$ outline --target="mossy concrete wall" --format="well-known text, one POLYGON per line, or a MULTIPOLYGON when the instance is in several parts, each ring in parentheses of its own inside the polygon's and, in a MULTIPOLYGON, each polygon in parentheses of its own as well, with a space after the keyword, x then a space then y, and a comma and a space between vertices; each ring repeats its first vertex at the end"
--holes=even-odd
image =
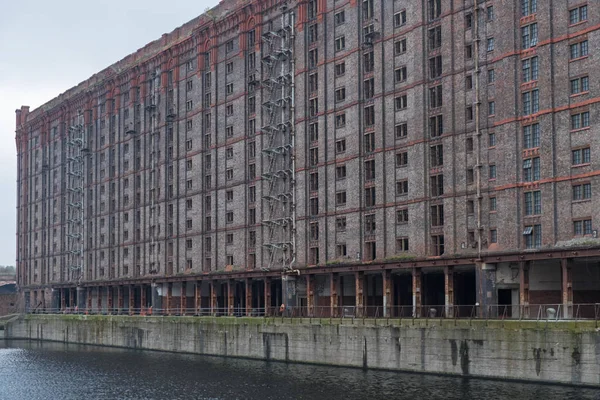
POLYGON ((300 362, 445 374, 515 379, 584 385, 600 385, 600 335, 594 323, 460 320, 362 320, 230 318, 192 317, 63 316, 27 315, 6 322, 6 337, 13 339, 30 339, 202 354, 295 362, 300 362))

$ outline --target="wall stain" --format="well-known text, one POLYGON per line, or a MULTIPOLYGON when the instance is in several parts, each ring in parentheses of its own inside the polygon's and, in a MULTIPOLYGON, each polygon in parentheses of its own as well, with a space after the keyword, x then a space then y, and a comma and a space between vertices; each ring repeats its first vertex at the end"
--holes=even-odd
POLYGON ((452 365, 455 366, 457 365, 458 357, 458 348, 455 339, 450 339, 451 351, 451 355, 452 365))
POLYGON ((577 347, 575 347, 571 355, 575 365, 579 365, 581 361, 581 353, 577 347))
POLYGON ((460 345, 460 349, 461 369, 463 374, 465 375, 469 375, 469 362, 470 364, 469 355, 469 349, 468 345, 467 340, 463 340, 460 345))
POLYGON ((533 355, 535 362, 535 368, 537 376, 539 376, 541 371, 541 352, 542 354, 541 348, 533 348, 533 355))
POLYGON ((368 368, 367 355, 368 355, 367 350, 367 339, 368 338, 364 337, 363 358, 363 368, 366 369, 368 368))

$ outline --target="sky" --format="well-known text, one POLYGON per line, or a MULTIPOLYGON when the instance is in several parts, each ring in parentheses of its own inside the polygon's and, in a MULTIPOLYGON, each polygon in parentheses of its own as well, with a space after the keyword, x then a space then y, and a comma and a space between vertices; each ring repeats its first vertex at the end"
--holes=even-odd
POLYGON ((15 139, 15 110, 24 105, 36 108, 129 54, 203 13, 207 8, 215 6, 220 0, 105 0, 101 2, 90 2, 83 0, 30 0, 25 2, 3 1, 0 7, 0 194, 0 265, 15 265, 16 251, 16 182, 17 176, 15 139))

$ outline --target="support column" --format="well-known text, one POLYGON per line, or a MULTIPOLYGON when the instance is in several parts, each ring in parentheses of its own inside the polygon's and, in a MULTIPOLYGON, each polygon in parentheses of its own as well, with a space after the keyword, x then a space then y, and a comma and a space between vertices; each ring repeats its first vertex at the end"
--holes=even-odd
POLYGON ((135 291, 134 285, 129 285, 129 315, 134 315, 135 301, 134 295, 135 291))
POLYGON ((124 290, 122 285, 119 285, 117 288, 118 292, 117 297, 118 295, 118 314, 120 314, 123 312, 124 308, 124 290))
POLYGON ((365 316, 364 309, 364 288, 365 276, 364 272, 360 271, 355 273, 355 294, 356 298, 355 303, 356 307, 355 316, 361 318, 365 316))
POLYGON ((195 297, 194 295, 195 301, 194 300, 195 308, 195 314, 197 315, 201 315, 201 308, 202 292, 201 294, 202 281, 196 281, 195 286, 195 297))
POLYGON ((107 289, 107 314, 109 314, 109 315, 114 313, 113 304, 113 291, 111 286, 107 286, 106 291, 107 289))
POLYGON ((97 289, 97 311, 98 313, 102 313, 102 296, 102 289, 103 288, 99 287, 97 289))
POLYGON ((267 277, 265 279, 265 283, 264 287, 265 291, 265 316, 270 316, 271 314, 271 278, 267 277))
POLYGON ((252 284, 252 279, 248 277, 245 281, 246 306, 246 316, 250 317, 251 315, 252 317, 252 284))
POLYGON ((168 282, 170 283, 167 283, 167 288, 166 305, 165 309, 166 313, 166 315, 170 315, 171 314, 172 298, 172 283, 168 282))
POLYGON ((217 301, 216 284, 214 280, 210 282, 210 290, 211 290, 210 294, 211 300, 210 305, 211 311, 211 315, 215 316, 218 311, 217 308, 217 301))
POLYGON ((229 317, 234 315, 234 311, 235 289, 235 281, 231 280, 227 280, 227 285, 228 313, 229 317))
POLYGON ((422 277, 422 272, 420 268, 413 267, 412 274, 412 281, 413 303, 413 317, 421 317, 422 315, 421 306, 422 308, 422 293, 421 289, 422 277))
POLYGON ((444 269, 445 279, 445 318, 450 318, 454 317, 454 267, 450 266, 446 266, 444 269))
POLYGON ((520 292, 521 318, 529 318, 529 262, 519 262, 520 275, 520 292))
POLYGON ((77 307, 78 312, 83 312, 86 307, 86 296, 85 296, 87 292, 85 288, 81 287, 77 287, 75 290, 76 296, 75 303, 76 309, 77 307))
POLYGON ((146 313, 147 304, 146 291, 146 285, 142 284, 141 286, 140 284, 140 313, 146 313))
POLYGON ((338 287, 339 273, 331 273, 330 276, 330 316, 334 317, 338 317, 338 287))
POLYGON ((562 283, 562 292, 563 314, 563 318, 568 319, 573 318, 573 299, 572 276, 572 261, 568 259, 561 259, 562 283))
POLYGON ((54 289, 54 287, 51 291, 52 300, 51 305, 51 309, 52 309, 51 313, 54 313, 58 311, 61 306, 61 296, 60 289, 54 289))
POLYGON ((93 306, 92 297, 93 289, 90 287, 89 286, 86 290, 87 294, 86 292, 87 305, 86 312, 88 312, 88 313, 92 311, 92 304, 93 306))
POLYGON ((392 281, 391 270, 384 270, 382 274, 383 276, 383 317, 387 318, 391 317, 392 313, 393 297, 393 292, 392 288, 393 284, 392 281))
POLYGON ((187 286, 186 282, 182 282, 181 284, 180 303, 180 309, 181 311, 180 313, 183 317, 186 313, 187 301, 187 295, 186 290, 187 292, 187 286))
POLYGON ((315 275, 309 274, 310 275, 306 275, 306 281, 307 303, 307 316, 309 317, 313 317, 314 315, 314 301, 315 279, 315 275))
POLYGON ((160 294, 159 292, 159 288, 157 283, 152 283, 151 288, 152 288, 151 297, 151 307, 150 314, 153 314, 154 312, 163 313, 161 312, 162 306, 162 296, 165 294, 161 291, 163 290, 163 286, 161 286, 160 294))

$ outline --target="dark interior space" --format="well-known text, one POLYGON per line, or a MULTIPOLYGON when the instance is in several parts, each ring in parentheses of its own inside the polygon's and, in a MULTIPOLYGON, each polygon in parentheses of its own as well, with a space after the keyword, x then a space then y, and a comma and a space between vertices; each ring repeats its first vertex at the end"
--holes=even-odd
POLYGON ((394 291, 392 315, 396 317, 410 317, 412 313, 413 296, 412 291, 412 274, 398 274, 393 276, 393 285, 394 291))

